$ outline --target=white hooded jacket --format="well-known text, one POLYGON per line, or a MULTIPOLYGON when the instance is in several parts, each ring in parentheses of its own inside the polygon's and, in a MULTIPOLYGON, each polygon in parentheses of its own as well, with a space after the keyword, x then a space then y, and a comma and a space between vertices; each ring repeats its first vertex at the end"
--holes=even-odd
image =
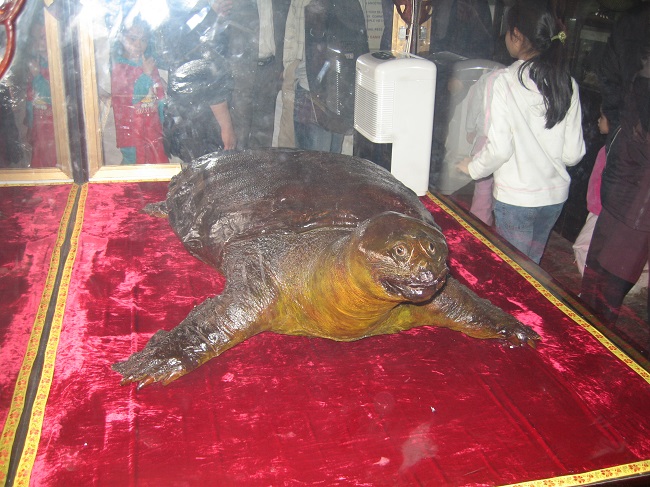
POLYGON ((563 203, 568 197, 570 177, 565 167, 577 164, 585 153, 581 122, 581 110, 577 83, 572 79, 573 92, 570 107, 564 119, 550 129, 546 129, 545 108, 542 96, 530 77, 527 68, 523 74, 524 87, 520 81, 518 71, 523 61, 517 61, 508 67, 496 72, 492 91, 485 99, 487 143, 472 159, 468 167, 470 176, 476 180, 494 174, 494 199, 507 204, 525 207, 537 207, 563 203))

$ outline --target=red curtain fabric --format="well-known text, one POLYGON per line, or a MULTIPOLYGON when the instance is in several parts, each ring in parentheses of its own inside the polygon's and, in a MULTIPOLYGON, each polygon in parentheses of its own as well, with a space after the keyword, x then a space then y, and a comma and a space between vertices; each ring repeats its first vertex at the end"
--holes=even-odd
POLYGON ((0 483, 3 483, 10 452, 24 402, 24 393, 31 368, 39 343, 51 294, 64 236, 61 226, 65 227, 77 188, 69 185, 58 186, 8 187, 0 188, 0 365, 0 427, 2 434, 0 441, 0 483))
POLYGON ((133 386, 119 387, 120 377, 109 366, 143 347, 155 330, 175 327, 196 304, 224 289, 224 277, 187 254, 165 221, 140 213, 144 204, 165 199, 165 183, 131 183, 127 184, 90 184, 82 192, 83 224, 73 242, 76 259, 70 273, 66 301, 59 304, 60 323, 54 322, 46 363, 15 485, 54 486, 83 485, 117 486, 206 485, 381 485, 499 485, 538 481, 531 484, 576 485, 650 471, 650 375, 630 361, 571 310, 562 306, 535 280, 464 227, 461 221, 430 198, 423 199, 447 236, 454 276, 534 328, 544 339, 538 349, 511 349, 496 341, 477 340, 449 330, 430 327, 348 343, 264 333, 248 340, 166 387, 156 385, 137 391, 133 386))

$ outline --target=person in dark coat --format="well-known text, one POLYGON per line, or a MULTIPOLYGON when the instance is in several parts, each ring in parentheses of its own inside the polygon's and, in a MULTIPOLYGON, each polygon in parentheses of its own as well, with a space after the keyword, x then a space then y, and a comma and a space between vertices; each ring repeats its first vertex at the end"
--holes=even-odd
POLYGON ((189 10, 182 1, 169 0, 169 20, 161 29, 161 65, 169 68, 168 95, 164 124, 167 151, 187 163, 196 158, 218 150, 236 148, 236 139, 229 111, 229 104, 233 86, 231 73, 226 59, 223 54, 225 46, 225 28, 227 16, 232 5, 231 0, 200 1, 189 10))
POLYGON ((232 92, 231 113, 239 149, 271 147, 273 136, 276 100, 282 83, 284 36, 286 21, 290 0, 239 0, 234 3, 228 19, 226 56, 228 60, 236 89, 232 92))
POLYGON ((650 4, 646 2, 627 12, 615 25, 599 70, 599 78, 603 100, 602 110, 613 128, 609 134, 607 164, 602 177, 601 196, 603 208, 597 223, 587 257, 581 292, 581 297, 602 319, 615 323, 624 299, 641 274, 650 254, 650 4))

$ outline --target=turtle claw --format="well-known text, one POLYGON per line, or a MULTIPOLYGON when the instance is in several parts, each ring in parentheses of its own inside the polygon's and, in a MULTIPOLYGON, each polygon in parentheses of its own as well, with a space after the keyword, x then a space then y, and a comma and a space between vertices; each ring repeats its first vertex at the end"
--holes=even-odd
POLYGON ((533 338, 529 338, 526 340, 526 344, 530 347, 534 349, 538 348, 537 347, 537 341, 542 339, 540 338, 538 334, 538 337, 534 339, 533 338))
POLYGON ((111 368, 124 376, 120 384, 122 385, 138 382, 137 390, 157 382, 166 385, 195 368, 190 366, 190 361, 183 357, 183 351, 168 340, 162 340, 163 336, 154 336, 143 350, 132 355, 125 361, 114 364, 111 368))
POLYGON ((112 368, 117 372, 123 375, 123 380, 119 383, 123 386, 132 383, 138 382, 137 390, 157 382, 167 385, 189 371, 181 364, 179 359, 174 357, 164 360, 154 358, 149 360, 145 357, 137 356, 145 351, 132 355, 127 361, 114 364, 112 368))
POLYGON ((518 347, 528 346, 536 350, 537 343, 542 337, 529 327, 515 320, 513 323, 509 323, 499 330, 498 335, 503 339, 507 341, 511 348, 518 347))
POLYGON ((137 386, 137 390, 139 390, 146 386, 151 384, 155 382, 155 379, 152 377, 150 376, 145 379, 139 382, 139 383, 137 386))

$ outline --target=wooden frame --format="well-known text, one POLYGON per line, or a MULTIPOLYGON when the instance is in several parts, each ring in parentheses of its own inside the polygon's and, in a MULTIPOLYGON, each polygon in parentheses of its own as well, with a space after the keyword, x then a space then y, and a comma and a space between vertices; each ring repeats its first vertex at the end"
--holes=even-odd
POLYGON ((168 180, 180 170, 180 165, 175 163, 155 165, 137 165, 133 166, 107 165, 104 159, 103 142, 105 123, 102 119, 97 78, 95 42, 91 20, 85 20, 80 23, 79 31, 80 35, 79 44, 79 49, 83 74, 82 79, 82 94, 85 123, 85 135, 88 154, 89 175, 90 181, 119 181, 148 180, 153 181, 168 180))

